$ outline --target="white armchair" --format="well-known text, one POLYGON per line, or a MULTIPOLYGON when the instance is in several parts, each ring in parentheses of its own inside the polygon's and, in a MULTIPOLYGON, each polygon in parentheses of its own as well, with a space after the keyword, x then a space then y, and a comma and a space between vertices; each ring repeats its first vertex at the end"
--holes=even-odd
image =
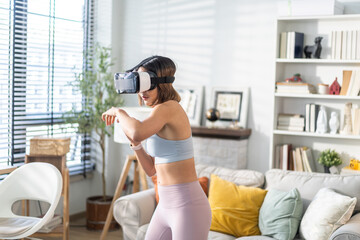
POLYGON ((156 203, 155 192, 154 188, 152 188, 147 190, 124 196, 118 199, 114 204, 114 213, 114 217, 117 222, 122 226, 124 240, 131 240, 135 239, 139 228, 144 225, 150 222, 151 218, 156 207, 156 203))
POLYGON ((0 184, 0 239, 19 239, 27 237, 36 232, 52 218, 55 210, 59 201, 62 190, 62 176, 58 169, 51 164, 38 162, 35 162, 22 165, 7 176, 0 184), (40 218, 27 216, 22 216, 14 214, 12 210, 12 205, 18 200, 37 200, 46 202, 50 204, 50 206, 44 217, 40 218))

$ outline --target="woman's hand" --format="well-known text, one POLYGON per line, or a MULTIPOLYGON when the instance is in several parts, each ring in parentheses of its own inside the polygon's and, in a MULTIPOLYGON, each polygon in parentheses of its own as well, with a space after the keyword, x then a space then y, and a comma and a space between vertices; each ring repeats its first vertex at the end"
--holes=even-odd
POLYGON ((107 126, 112 125, 115 121, 116 116, 119 112, 119 108, 113 107, 111 108, 102 114, 102 120, 105 121, 105 122, 107 126))

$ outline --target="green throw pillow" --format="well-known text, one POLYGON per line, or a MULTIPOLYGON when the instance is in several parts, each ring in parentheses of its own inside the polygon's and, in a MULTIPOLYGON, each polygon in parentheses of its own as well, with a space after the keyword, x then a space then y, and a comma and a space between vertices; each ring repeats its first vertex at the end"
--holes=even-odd
POLYGON ((301 219, 303 210, 303 206, 301 197, 299 192, 295 187, 293 189, 287 192, 282 191, 274 189, 270 189, 268 192, 260 209, 259 218, 259 227, 262 235, 269 236, 279 240, 290 240, 294 239, 298 229, 301 219))

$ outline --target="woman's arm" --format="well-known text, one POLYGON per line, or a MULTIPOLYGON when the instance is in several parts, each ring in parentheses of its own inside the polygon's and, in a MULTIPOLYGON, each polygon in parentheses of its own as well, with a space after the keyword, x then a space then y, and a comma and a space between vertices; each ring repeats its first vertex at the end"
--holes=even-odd
MULTIPOLYGON (((125 134, 129 139, 133 146, 137 146, 142 141, 155 134, 164 127, 168 120, 171 115, 169 114, 170 108, 159 105, 154 108, 149 117, 142 122, 136 119, 129 116, 124 110, 114 107, 103 113, 102 118, 106 123, 106 125, 110 125, 114 123, 116 116, 120 123, 121 127, 125 134)), ((156 171, 154 163, 154 158, 147 154, 147 152, 142 148, 134 151, 136 156, 144 170, 148 176, 152 176, 156 174, 156 171)))
POLYGON ((125 111, 119 108, 114 107, 103 113, 102 118, 108 126, 114 123, 116 116, 120 123, 122 129, 131 142, 140 142, 157 133, 166 125, 170 118, 170 116, 173 116, 172 111, 174 111, 173 109, 165 104, 161 104, 154 107, 150 114, 148 118, 141 122, 138 120, 129 116, 125 111))
POLYGON ((154 158, 147 154, 146 151, 142 148, 138 150, 134 150, 136 156, 140 163, 146 174, 150 177, 156 174, 156 171, 154 162, 154 158))

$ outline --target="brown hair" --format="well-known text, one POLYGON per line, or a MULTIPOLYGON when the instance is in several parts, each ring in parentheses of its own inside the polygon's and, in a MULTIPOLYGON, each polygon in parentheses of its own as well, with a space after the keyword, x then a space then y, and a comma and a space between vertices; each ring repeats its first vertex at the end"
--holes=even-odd
MULTIPOLYGON (((159 77, 172 77, 175 75, 176 69, 175 63, 169 58, 160 56, 153 56, 145 59, 136 66, 128 71, 137 71, 141 67, 145 68, 146 70, 155 73, 159 77)), ((153 105, 165 102, 170 100, 174 100, 180 102, 181 98, 177 91, 173 87, 172 83, 157 84, 158 94, 157 99, 153 105)), ((139 95, 139 104, 143 106, 143 101, 139 95)))

